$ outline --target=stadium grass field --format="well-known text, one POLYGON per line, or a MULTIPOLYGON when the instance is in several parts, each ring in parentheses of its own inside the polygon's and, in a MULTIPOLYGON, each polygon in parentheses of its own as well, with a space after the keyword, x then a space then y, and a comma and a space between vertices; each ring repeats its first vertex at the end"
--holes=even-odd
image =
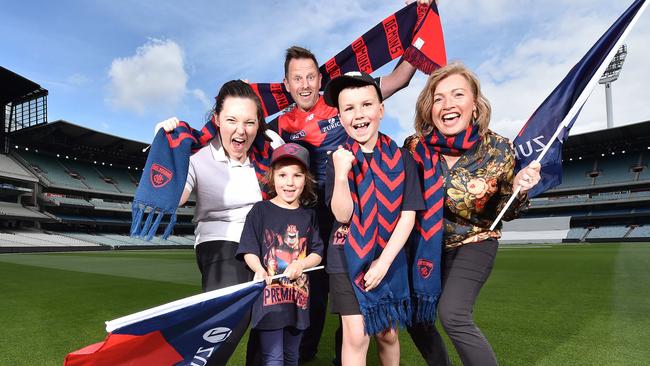
MULTIPOLYGON (((493 274, 483 290, 475 309, 475 318, 492 344, 501 365, 646 365, 650 359, 650 243, 627 243, 623 244, 574 244, 501 247, 493 274)), ((200 292, 199 277, 192 250, 159 250, 0 255, 0 365, 61 365, 67 353, 104 339, 104 321, 200 292)), ((330 315, 317 359, 307 365, 329 365, 333 354, 333 335, 339 320, 330 315)), ((421 365, 425 364, 404 330, 401 335, 402 365, 421 365)), ((243 365, 245 345, 244 339, 230 364, 243 365)), ((373 348, 369 357, 369 365, 378 364, 373 348)), ((453 364, 461 364, 452 350, 453 364)))

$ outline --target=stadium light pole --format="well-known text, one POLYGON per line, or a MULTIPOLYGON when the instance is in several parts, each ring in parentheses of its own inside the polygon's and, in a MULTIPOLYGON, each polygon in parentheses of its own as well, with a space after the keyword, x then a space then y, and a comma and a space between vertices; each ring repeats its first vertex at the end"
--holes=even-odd
POLYGON ((599 80, 599 84, 605 84, 606 100, 607 122, 607 129, 613 128, 613 113, 612 100, 611 83, 617 80, 623 67, 623 64, 627 54, 627 47, 624 43, 619 49, 612 60, 599 80))

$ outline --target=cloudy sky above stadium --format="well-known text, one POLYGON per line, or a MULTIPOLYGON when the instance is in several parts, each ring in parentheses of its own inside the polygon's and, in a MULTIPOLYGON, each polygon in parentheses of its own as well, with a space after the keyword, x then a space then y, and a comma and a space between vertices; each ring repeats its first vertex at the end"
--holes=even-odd
MULTIPOLYGON (((0 13, 0 32, 3 36, 3 50, 0 54, 1 65, 40 84, 49 90, 48 111, 50 121, 60 119, 115 135, 142 141, 151 141, 154 123, 170 116, 177 116, 197 126, 201 125, 220 85, 230 79, 245 78, 255 81, 281 81, 283 76, 283 53, 286 48, 295 44, 310 48, 323 62, 382 19, 404 5, 402 0, 252 1, 71 1, 7 2, 0 13)), ((449 60, 460 60, 476 71, 483 83, 484 91, 493 106, 492 129, 508 137, 513 137, 530 115, 571 68, 633 0, 560 0, 553 2, 525 0, 441 0, 440 9, 449 60)), ((650 75, 647 65, 650 54, 650 13, 642 16, 626 41, 629 52, 620 79, 613 84, 615 126, 650 120, 650 107, 647 98, 650 75)), ((427 78, 419 72, 409 87, 388 100, 382 130, 400 139, 411 133, 415 100, 427 78)), ((573 134, 606 128, 604 87, 598 85, 573 129, 573 134)), ((390 71, 385 67, 377 75, 390 71)))

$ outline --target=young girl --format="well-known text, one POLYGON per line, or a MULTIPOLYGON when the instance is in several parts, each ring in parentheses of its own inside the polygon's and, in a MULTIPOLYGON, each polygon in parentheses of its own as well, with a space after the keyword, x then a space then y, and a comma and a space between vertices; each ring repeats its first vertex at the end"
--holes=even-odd
POLYGON ((370 335, 376 337, 381 365, 399 365, 400 351, 396 326, 410 323, 411 309, 408 275, 409 271, 403 247, 415 223, 415 211, 423 209, 424 205, 415 162, 408 152, 399 148, 389 137, 378 132, 379 124, 384 112, 380 88, 367 73, 351 72, 330 81, 325 90, 325 100, 329 105, 338 107, 341 123, 349 137, 345 147, 341 146, 334 152, 328 166, 326 184, 326 198, 336 219, 327 252, 327 271, 330 277, 331 312, 341 314, 343 330, 342 365, 365 365, 370 335))
POLYGON ((255 279, 266 279, 267 286, 253 308, 251 327, 259 332, 262 358, 264 365, 298 365, 299 347, 302 333, 309 325, 309 285, 307 276, 303 274, 303 270, 317 265, 322 261, 323 243, 319 235, 315 210, 303 207, 316 202, 315 182, 309 172, 309 152, 303 147, 292 142, 281 146, 273 152, 268 177, 269 194, 270 200, 257 202, 247 216, 236 257, 244 260, 248 266, 255 274, 255 279), (283 272, 287 276, 276 281, 271 281, 270 277, 283 272))

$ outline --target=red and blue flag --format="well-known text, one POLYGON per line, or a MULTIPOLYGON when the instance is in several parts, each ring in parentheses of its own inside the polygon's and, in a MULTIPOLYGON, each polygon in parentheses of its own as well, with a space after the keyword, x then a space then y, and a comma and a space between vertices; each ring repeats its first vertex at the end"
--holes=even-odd
POLYGON ((104 341, 83 348, 67 355, 64 365, 69 366, 169 365, 179 366, 183 365, 200 366, 206 365, 209 359, 218 358, 225 364, 229 355, 224 355, 222 347, 226 342, 240 342, 229 338, 233 336, 232 329, 242 326, 241 322, 247 322, 249 313, 254 302, 261 293, 265 282, 249 282, 192 296, 111 321, 106 322, 106 329, 109 334, 104 341))
POLYGON ((636 0, 591 48, 587 53, 570 71, 561 82, 531 116, 514 141, 517 164, 516 171, 525 167, 533 161, 538 160, 542 165, 540 182, 528 192, 529 197, 533 197, 561 183, 562 169, 562 144, 567 139, 570 130, 585 102, 601 76, 628 34, 632 27, 647 5, 645 0, 636 0))

